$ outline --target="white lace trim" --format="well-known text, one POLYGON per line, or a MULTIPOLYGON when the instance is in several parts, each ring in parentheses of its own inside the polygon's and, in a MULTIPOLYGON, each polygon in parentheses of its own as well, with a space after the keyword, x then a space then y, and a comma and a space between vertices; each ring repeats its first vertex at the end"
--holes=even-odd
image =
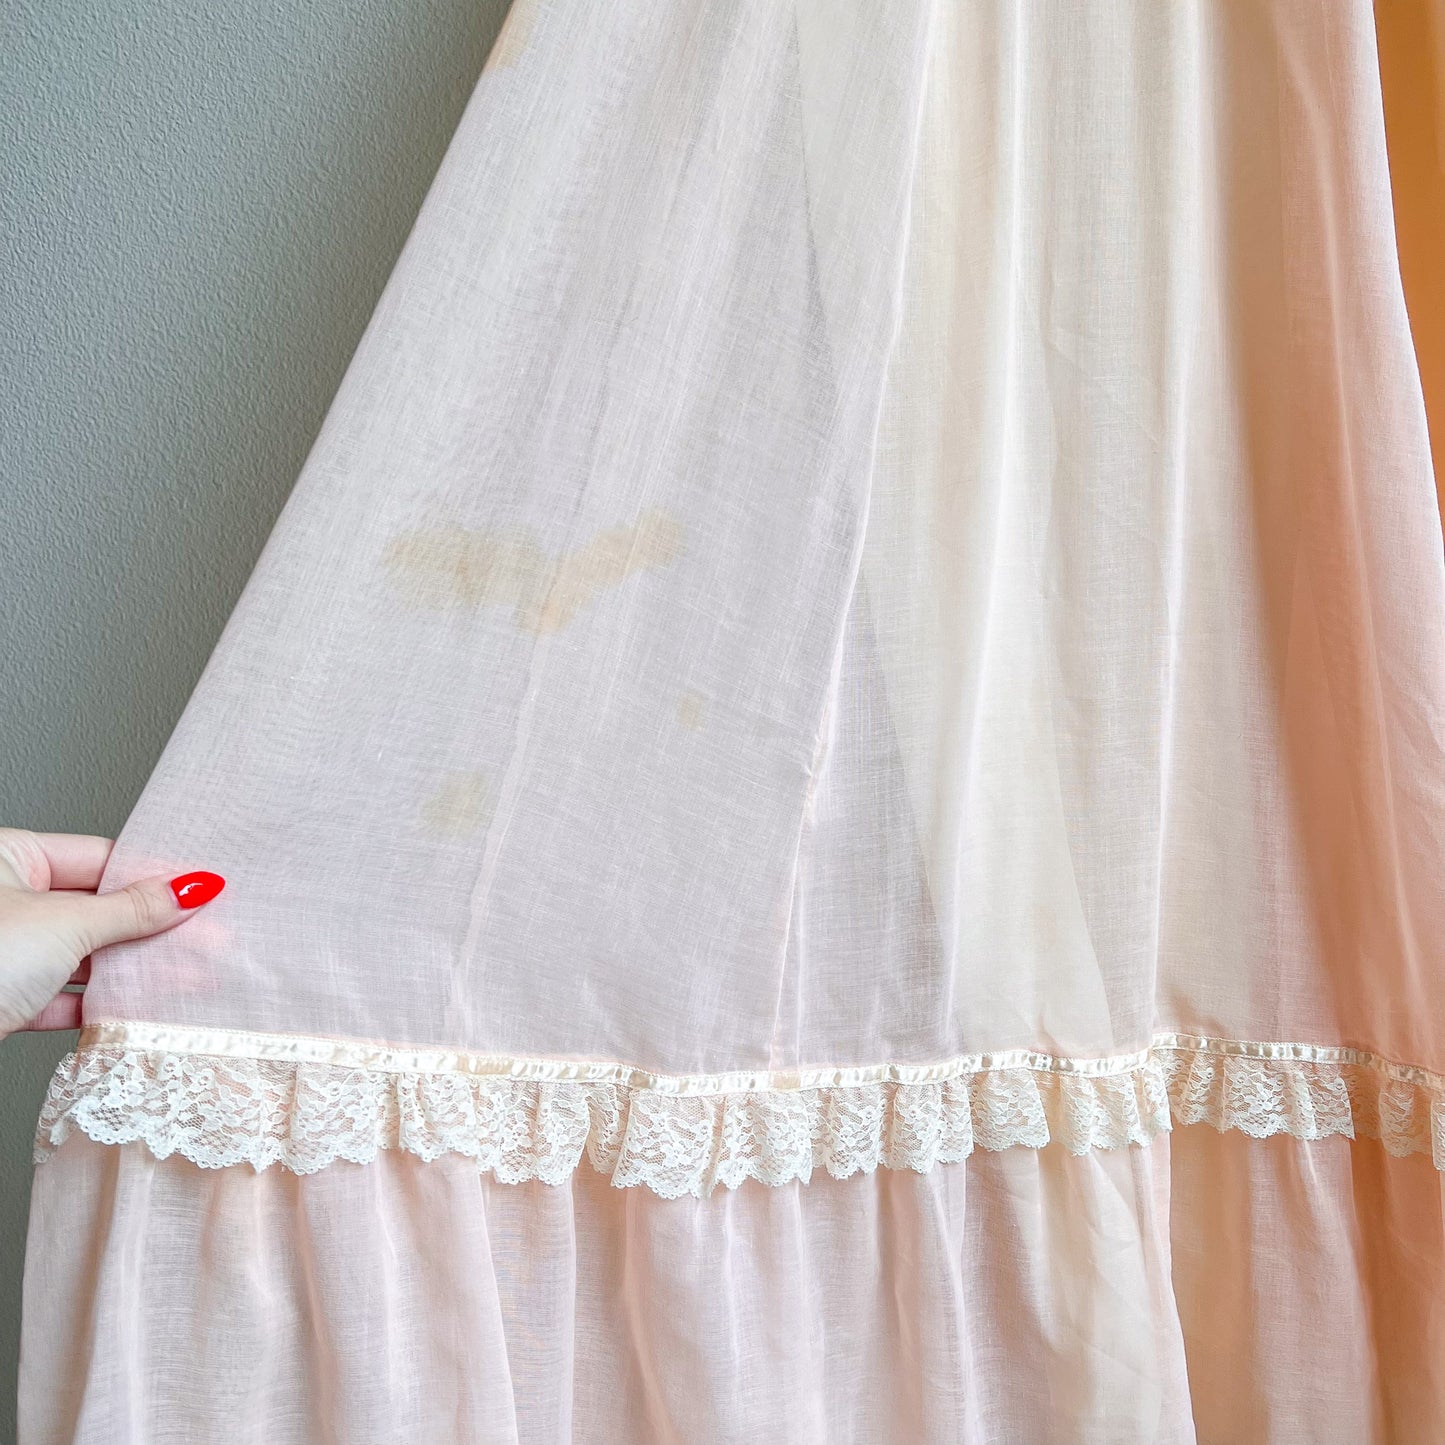
POLYGON ((883 1167, 924 1171, 974 1152, 1058 1142, 1073 1154, 1148 1142, 1175 1121, 1310 1140, 1335 1135, 1376 1137, 1392 1155, 1424 1152, 1445 1171, 1445 1077, 1354 1049, 1160 1034, 1145 1051, 1107 1058, 1071 1059, 1024 1051, 974 1056, 941 1064, 723 1075, 656 1075, 616 1064, 497 1059, 437 1050, 400 1050, 343 1041, 115 1023, 88 1028, 54 1075, 39 1121, 35 1161, 41 1162, 76 1129, 102 1144, 141 1141, 160 1159, 177 1152, 202 1167, 279 1165, 300 1174, 340 1161, 369 1162, 383 1149, 403 1149, 425 1160, 462 1154, 503 1182, 566 1180, 584 1156, 616 1186, 642 1185, 665 1197, 700 1196, 753 1178, 775 1186, 823 1169, 838 1179, 883 1167), (216 1052, 157 1047, 188 1034, 216 1052))

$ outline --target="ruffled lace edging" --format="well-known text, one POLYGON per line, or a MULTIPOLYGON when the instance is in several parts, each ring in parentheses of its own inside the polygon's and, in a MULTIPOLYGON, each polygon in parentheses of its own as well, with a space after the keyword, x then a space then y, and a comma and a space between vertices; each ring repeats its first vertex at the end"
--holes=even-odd
POLYGON ((40 1163, 76 1129, 102 1144, 142 1141, 159 1159, 177 1153, 207 1169, 242 1164, 311 1173, 341 1159, 364 1164, 386 1149, 405 1150, 426 1161, 456 1153, 503 1182, 564 1182, 584 1157, 616 1186, 645 1186, 663 1197, 700 1196, 753 1178, 771 1186, 808 1178, 819 1168, 839 1179, 881 1167, 920 1171, 985 1150, 1059 1143, 1072 1153, 1146 1143, 1175 1124, 1205 1123, 1257 1137, 1284 1134, 1307 1140, 1334 1135, 1377 1138, 1392 1155, 1425 1153, 1445 1171, 1445 1077, 1354 1049, 1162 1035, 1139 1054, 1099 1059, 1066 1059, 1020 1051, 935 1065, 807 1071, 773 1075, 656 1076, 622 1066, 468 1059, 435 1068, 367 1067, 321 1061, 289 1041, 288 1057, 245 1057, 96 1043, 66 1057, 55 1073, 39 1122, 35 1159, 40 1163))

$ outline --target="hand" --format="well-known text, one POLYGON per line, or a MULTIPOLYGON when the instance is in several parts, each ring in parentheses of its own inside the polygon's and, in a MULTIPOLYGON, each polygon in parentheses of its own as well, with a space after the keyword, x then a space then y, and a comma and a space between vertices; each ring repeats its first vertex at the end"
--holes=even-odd
POLYGON ((95 836, 37 833, 0 827, 0 1037, 21 1028, 76 1028, 80 1022, 80 994, 59 992, 68 983, 83 984, 89 979, 89 953, 102 946, 152 935, 175 926, 224 888, 224 880, 212 873, 185 874, 176 879, 148 878, 101 896, 94 895, 113 845, 112 840, 95 836))

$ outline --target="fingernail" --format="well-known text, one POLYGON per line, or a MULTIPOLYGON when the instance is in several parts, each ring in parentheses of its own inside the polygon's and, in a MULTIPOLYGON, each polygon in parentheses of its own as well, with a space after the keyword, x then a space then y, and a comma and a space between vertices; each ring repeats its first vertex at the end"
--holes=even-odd
POLYGON ((169 884, 179 906, 183 909, 197 908, 215 898, 225 886, 225 879, 216 873, 205 871, 195 871, 173 878, 169 884))

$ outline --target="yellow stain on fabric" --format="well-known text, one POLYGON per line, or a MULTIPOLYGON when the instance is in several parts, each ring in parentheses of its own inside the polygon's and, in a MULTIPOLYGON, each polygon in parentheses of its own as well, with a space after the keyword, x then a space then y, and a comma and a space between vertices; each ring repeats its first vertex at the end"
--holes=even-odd
POLYGON ((464 837, 478 830, 490 819, 493 804, 487 778, 482 772, 459 772, 446 776, 437 789, 422 806, 421 816, 429 831, 447 836, 464 837))
POLYGON ((681 696, 677 709, 677 715, 680 725, 689 730, 698 731, 704 726, 706 719, 706 700, 696 691, 689 690, 681 696))
POLYGON ((513 0, 501 29, 488 56, 484 69, 488 71, 508 67, 515 63, 524 50, 531 33, 539 0, 513 0))
POLYGON ((450 526, 412 531, 392 539, 382 562, 398 589, 419 605, 441 609, 497 604, 512 606, 518 628, 538 635, 560 631, 599 595, 640 571, 668 564, 683 553, 683 528, 668 512, 657 510, 644 515, 634 526, 605 529, 578 547, 556 558, 548 556, 529 534, 507 536, 450 526))

